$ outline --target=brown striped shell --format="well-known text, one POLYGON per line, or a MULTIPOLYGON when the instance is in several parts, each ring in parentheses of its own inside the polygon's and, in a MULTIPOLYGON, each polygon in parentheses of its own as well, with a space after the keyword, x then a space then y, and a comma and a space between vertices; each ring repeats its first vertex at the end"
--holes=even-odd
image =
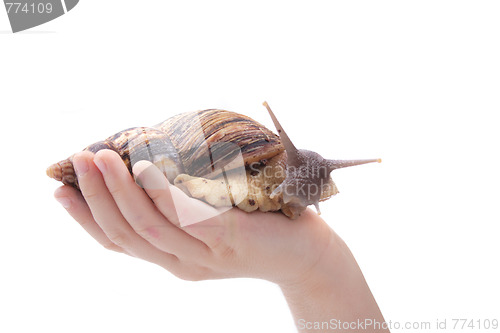
MULTIPOLYGON (((172 183, 177 174, 186 173, 192 176, 204 176, 218 170, 229 162, 237 153, 241 152, 245 165, 248 166, 253 163, 263 164, 269 159, 283 152, 284 148, 278 136, 268 129, 249 117, 230 111, 215 109, 209 109, 195 112, 190 112, 177 115, 151 128, 145 127, 131 128, 117 133, 102 141, 93 144, 83 149, 95 153, 102 149, 109 149, 119 153, 130 172, 134 163, 140 160, 148 160, 154 163, 164 171, 172 183)), ((78 183, 73 167, 71 157, 54 164, 47 169, 48 176, 64 183, 78 188, 78 183)))

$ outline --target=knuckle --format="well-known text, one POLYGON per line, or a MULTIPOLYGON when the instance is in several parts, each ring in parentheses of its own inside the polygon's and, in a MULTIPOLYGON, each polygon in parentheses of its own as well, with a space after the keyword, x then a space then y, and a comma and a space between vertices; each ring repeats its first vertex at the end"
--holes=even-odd
POLYGON ((102 245, 105 249, 117 252, 123 252, 123 251, 120 247, 113 243, 114 242, 109 241, 102 244, 102 245))
POLYGON ((162 200, 163 198, 164 191, 160 190, 151 190, 151 189, 147 191, 147 193, 151 200, 155 201, 153 202, 158 202, 162 200))
POLYGON ((85 191, 83 194, 84 198, 88 201, 96 201, 94 200, 98 199, 99 192, 93 191, 85 191))
POLYGON ((137 234, 142 238, 149 241, 150 240, 157 238, 159 238, 159 232, 157 229, 157 228, 150 226, 152 227, 146 227, 134 229, 137 234))
POLYGON ((85 229, 89 226, 91 226, 93 222, 94 223, 96 222, 91 220, 87 218, 80 218, 75 220, 79 223, 79 225, 85 229))
POLYGON ((177 276, 179 278, 186 281, 200 281, 204 280, 209 279, 211 275, 209 269, 205 267, 184 267, 178 272, 174 272, 173 274, 177 276))
POLYGON ((221 240, 217 242, 211 247, 212 252, 219 258, 224 260, 227 259, 232 258, 235 254, 235 249, 224 241, 222 240, 221 240))
POLYGON ((108 189, 110 193, 113 197, 118 197, 122 194, 123 190, 119 186, 115 187, 113 186, 109 186, 108 189))
POLYGON ((230 246, 224 245, 225 246, 221 246, 217 251, 217 255, 222 259, 226 260, 234 257, 235 253, 235 249, 234 248, 230 246))
POLYGON ((109 234, 108 237, 109 239, 112 243, 121 248, 126 248, 128 244, 129 243, 127 238, 124 234, 120 233, 109 234))

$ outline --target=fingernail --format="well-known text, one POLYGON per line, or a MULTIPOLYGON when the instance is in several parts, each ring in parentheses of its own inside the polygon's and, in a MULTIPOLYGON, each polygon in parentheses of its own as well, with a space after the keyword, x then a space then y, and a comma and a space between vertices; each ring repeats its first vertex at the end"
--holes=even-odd
POLYGON ((65 197, 56 197, 56 199, 65 209, 69 209, 70 208, 72 203, 70 199, 65 197))
POLYGON ((95 158, 94 161, 94 163, 103 174, 107 171, 107 167, 106 162, 99 158, 95 158))
POLYGON ((89 167, 87 161, 83 159, 78 158, 73 160, 73 165, 76 173, 78 177, 82 176, 88 171, 89 167))

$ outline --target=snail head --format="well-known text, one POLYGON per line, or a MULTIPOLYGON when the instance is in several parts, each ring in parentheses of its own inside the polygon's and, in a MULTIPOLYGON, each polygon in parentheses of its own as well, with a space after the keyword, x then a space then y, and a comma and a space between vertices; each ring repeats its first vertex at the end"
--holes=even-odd
POLYGON ((320 215, 319 202, 325 200, 339 192, 330 176, 331 171, 341 168, 375 162, 381 162, 381 159, 345 160, 331 160, 323 158, 320 154, 312 151, 301 149, 297 149, 291 141, 267 103, 267 102, 262 103, 267 109, 271 117, 279 135, 287 155, 287 164, 286 177, 282 183, 271 193, 271 199, 279 195, 283 195, 283 202, 298 214, 311 204, 315 206, 318 213, 320 215))

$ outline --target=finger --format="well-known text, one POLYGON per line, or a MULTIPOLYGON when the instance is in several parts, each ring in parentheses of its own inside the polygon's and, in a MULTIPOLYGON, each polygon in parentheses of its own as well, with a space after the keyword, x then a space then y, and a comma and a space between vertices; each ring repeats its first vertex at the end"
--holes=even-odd
MULTIPOLYGON (((166 252, 175 254, 178 258, 184 258, 194 261, 203 260, 209 252, 208 247, 202 242, 186 233, 172 224, 160 213, 146 193, 136 184, 120 158, 116 153, 108 150, 104 150, 97 153, 95 157, 95 162, 100 169, 104 176, 105 183, 124 218, 138 235, 159 249, 166 252)), ((145 175, 144 179, 148 182, 149 178, 145 175)))
POLYGON ((224 235, 227 230, 224 222, 224 218, 221 217, 222 212, 214 207, 210 206, 199 200, 188 197, 183 191, 176 187, 171 185, 161 171, 155 166, 147 161, 140 161, 134 165, 133 171, 148 195, 161 213, 185 232, 205 243, 208 247, 213 248, 222 240, 224 235))
POLYGON ((97 224, 99 225, 110 241, 114 243, 132 255, 160 265, 169 270, 174 269, 179 265, 178 258, 173 255, 161 251, 139 236, 134 231, 126 221, 119 210, 112 196, 108 190, 105 184, 100 171, 98 170, 93 161, 94 155, 89 152, 84 152, 74 155, 73 162, 77 174, 80 187, 83 195, 97 224))
POLYGON ((64 207, 73 218, 100 244, 107 249, 128 254, 125 250, 110 241, 106 235, 95 221, 87 204, 80 193, 75 189, 67 185, 66 185, 59 188, 55 191, 54 196, 64 207))
POLYGON ((174 209, 165 209, 160 210, 163 216, 172 224, 178 227, 180 226, 179 218, 172 200, 170 185, 167 179, 159 169, 149 161, 142 160, 137 162, 133 167, 133 173, 136 178, 137 183, 145 190, 149 197, 159 209, 160 207, 164 208, 166 207, 174 209))

